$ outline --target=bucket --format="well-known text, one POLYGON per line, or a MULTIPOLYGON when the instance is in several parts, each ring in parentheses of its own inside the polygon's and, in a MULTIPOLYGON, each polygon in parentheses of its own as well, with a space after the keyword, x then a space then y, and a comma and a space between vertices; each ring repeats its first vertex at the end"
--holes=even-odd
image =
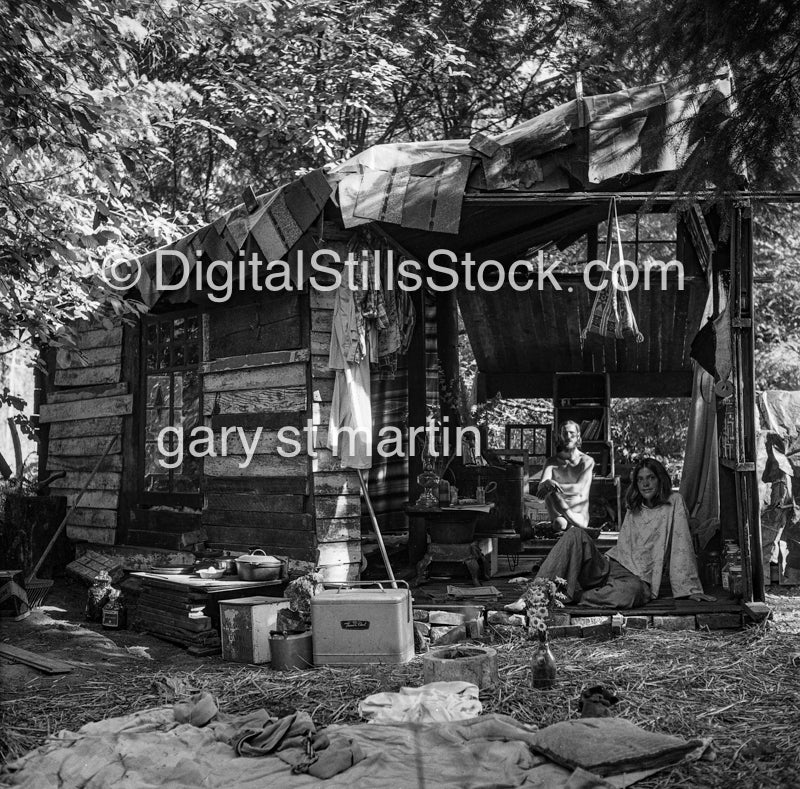
POLYGON ((312 635, 311 631, 300 633, 285 634, 273 631, 270 638, 271 666, 273 670, 282 671, 294 669, 307 669, 313 667, 312 644, 312 635))

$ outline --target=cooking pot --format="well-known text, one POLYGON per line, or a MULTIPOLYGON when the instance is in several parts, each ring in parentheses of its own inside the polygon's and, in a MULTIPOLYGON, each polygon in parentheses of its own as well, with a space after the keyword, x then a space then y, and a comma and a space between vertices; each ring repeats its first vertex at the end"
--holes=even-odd
POLYGON ((235 560, 238 576, 241 580, 252 581, 266 581, 279 579, 283 573, 284 561, 268 555, 261 549, 255 549, 251 553, 240 556, 235 560))
POLYGON ((225 574, 236 575, 237 573, 237 568, 235 562, 235 557, 231 556, 221 556, 214 559, 214 566, 220 569, 224 570, 225 574))

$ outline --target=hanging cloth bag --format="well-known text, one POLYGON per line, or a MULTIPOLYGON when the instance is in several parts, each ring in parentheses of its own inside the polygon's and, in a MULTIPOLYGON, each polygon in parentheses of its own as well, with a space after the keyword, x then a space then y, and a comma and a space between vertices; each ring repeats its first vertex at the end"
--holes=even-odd
POLYGON ((617 265, 616 276, 611 264, 613 247, 612 242, 612 222, 616 236, 619 261, 624 261, 624 256, 615 197, 610 201, 607 223, 606 260, 601 283, 603 288, 596 292, 588 323, 581 335, 581 339, 585 340, 590 332, 605 337, 615 337, 620 340, 634 338, 637 343, 643 341, 643 336, 638 328, 628 293, 627 266, 617 265))

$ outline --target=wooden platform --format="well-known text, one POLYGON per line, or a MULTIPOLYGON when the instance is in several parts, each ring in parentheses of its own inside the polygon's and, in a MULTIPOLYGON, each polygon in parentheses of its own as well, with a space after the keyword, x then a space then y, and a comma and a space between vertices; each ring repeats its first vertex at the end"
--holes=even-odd
MULTIPOLYGON (((713 603, 665 597, 654 600, 639 608, 617 611, 613 609, 599 609, 576 605, 570 605, 556 609, 551 634, 555 636, 579 636, 611 634, 612 616, 619 613, 624 617, 626 626, 631 629, 645 629, 649 627, 672 630, 719 629, 737 629, 764 618, 764 612, 752 613, 740 600, 734 599, 722 588, 710 591, 718 598, 713 603)), ((481 606, 485 609, 487 622, 498 624, 511 624, 520 623, 518 618, 507 621, 508 615, 503 606, 518 599, 520 587, 509 583, 510 579, 519 575, 501 571, 499 575, 483 582, 482 586, 496 588, 501 595, 497 600, 461 599, 447 595, 447 588, 455 586, 468 590, 475 589, 467 578, 427 582, 412 590, 414 604, 428 606, 433 604, 450 605, 481 606)))

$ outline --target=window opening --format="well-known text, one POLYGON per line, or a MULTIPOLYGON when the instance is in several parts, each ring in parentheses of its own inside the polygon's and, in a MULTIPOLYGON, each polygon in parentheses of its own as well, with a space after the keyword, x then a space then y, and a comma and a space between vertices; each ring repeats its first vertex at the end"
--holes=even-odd
POLYGON ((143 489, 145 494, 196 494, 200 493, 201 461, 189 453, 190 431, 201 423, 201 381, 200 377, 201 343, 200 315, 183 313, 144 317, 144 326, 144 458, 143 489), (174 430, 166 432, 162 441, 166 454, 159 449, 158 440, 165 428, 177 428, 183 438, 182 443, 174 430), (174 468, 166 468, 160 463, 162 459, 170 465, 181 460, 174 468), (172 454, 180 446, 183 450, 180 459, 172 454))

